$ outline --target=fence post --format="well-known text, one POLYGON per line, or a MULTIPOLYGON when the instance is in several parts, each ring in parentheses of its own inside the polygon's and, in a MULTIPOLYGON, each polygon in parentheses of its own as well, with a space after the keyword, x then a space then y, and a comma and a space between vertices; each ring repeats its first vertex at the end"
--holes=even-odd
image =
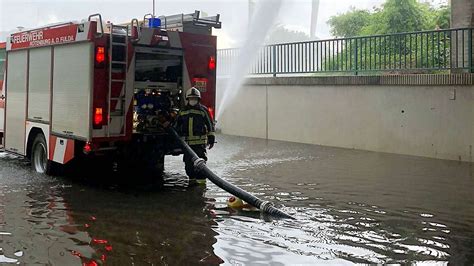
POLYGON ((272 58, 273 60, 272 65, 272 69, 273 77, 276 77, 277 72, 276 65, 277 67, 276 53, 277 55, 276 50, 276 45, 272 45, 272 58))
POLYGON ((472 73, 474 72, 473 63, 473 49, 472 44, 473 46, 472 39, 472 33, 473 29, 471 28, 470 27, 468 34, 468 60, 469 72, 472 73))
POLYGON ((353 40, 355 41, 354 52, 354 74, 357 75, 358 75, 358 39, 356 38, 353 40))

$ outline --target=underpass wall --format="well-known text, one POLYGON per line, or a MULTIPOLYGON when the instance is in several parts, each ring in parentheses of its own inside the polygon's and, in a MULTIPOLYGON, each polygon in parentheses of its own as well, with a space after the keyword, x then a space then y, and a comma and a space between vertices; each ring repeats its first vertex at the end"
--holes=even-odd
MULTIPOLYGON (((233 101, 229 101, 229 104, 225 111, 218 121, 217 127, 222 130, 225 134, 261 138, 267 138, 266 119, 267 114, 266 107, 266 93, 268 88, 266 86, 254 85, 244 85, 241 89, 233 101)), ((218 90, 217 95, 217 102, 216 107, 218 107, 222 97, 223 89, 219 89, 225 87, 223 84, 224 80, 219 80, 217 86, 218 90)))
MULTIPOLYGON (((412 75, 388 77, 346 77, 318 78, 310 77, 288 78, 259 78, 249 79, 219 118, 218 127, 225 134, 348 148, 428 157, 451 160, 472 161, 472 147, 474 143, 474 92, 473 74, 458 74, 454 75, 412 75)), ((218 102, 222 97, 226 80, 221 78, 218 82, 218 102)))

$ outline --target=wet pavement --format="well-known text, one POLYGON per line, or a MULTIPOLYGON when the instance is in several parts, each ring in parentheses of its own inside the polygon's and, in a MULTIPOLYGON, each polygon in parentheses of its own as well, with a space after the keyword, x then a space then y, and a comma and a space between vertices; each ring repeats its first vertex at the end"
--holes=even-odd
POLYGON ((256 212, 239 212, 228 209, 225 204, 229 194, 209 183, 206 188, 188 187, 180 157, 168 157, 164 188, 133 181, 136 177, 130 177, 131 185, 92 173, 94 169, 80 168, 79 177, 49 177, 33 173, 26 162, 0 153, 0 264, 111 265, 158 265, 199 264, 208 265, 225 263, 237 265, 260 264, 264 265, 311 264, 391 263, 417 262, 426 263, 450 262, 456 265, 474 264, 474 179, 471 164, 414 157, 228 136, 218 136, 219 143, 210 153, 210 167, 223 177, 266 200, 270 200, 285 211, 297 217, 296 221, 271 219, 256 212))

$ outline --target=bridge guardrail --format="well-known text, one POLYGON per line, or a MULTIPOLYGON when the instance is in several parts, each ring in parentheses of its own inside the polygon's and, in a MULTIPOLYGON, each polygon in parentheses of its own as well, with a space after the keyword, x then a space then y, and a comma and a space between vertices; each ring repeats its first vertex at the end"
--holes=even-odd
MULTIPOLYGON (((474 72, 473 57, 473 28, 458 28, 454 29, 448 29, 367 36, 298 42, 267 45, 262 47, 255 61, 251 66, 248 73, 254 75, 266 74, 275 76, 279 74, 343 73, 356 75, 360 73, 368 74, 413 73, 443 73, 451 70, 463 72, 474 72)), ((239 55, 239 48, 218 49, 218 65, 217 72, 219 76, 231 75, 232 64, 239 55)))

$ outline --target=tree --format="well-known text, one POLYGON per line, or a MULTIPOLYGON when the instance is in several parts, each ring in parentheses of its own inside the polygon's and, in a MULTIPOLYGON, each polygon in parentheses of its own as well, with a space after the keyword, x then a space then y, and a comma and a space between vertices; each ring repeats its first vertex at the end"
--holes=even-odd
POLYGON ((427 19, 428 16, 424 7, 424 4, 419 3, 415 0, 387 0, 384 4, 382 10, 381 21, 377 21, 379 26, 379 32, 384 34, 391 33, 407 32, 424 30, 428 26, 427 19))
POLYGON ((271 44, 286 43, 293 42, 306 41, 310 39, 309 35, 304 32, 300 31, 294 31, 287 29, 283 26, 279 25, 275 27, 275 28, 269 35, 265 42, 267 44, 271 44))
POLYGON ((430 28, 437 29, 446 29, 450 27, 451 13, 451 8, 448 6, 442 6, 438 8, 430 8, 429 14, 431 14, 431 17, 429 17, 430 22, 430 28))
POLYGON ((345 40, 343 48, 338 52, 336 56, 323 58, 324 64, 329 71, 371 70, 394 71, 401 70, 408 65, 423 69, 443 68, 449 64, 449 56, 451 43, 449 34, 441 31, 432 33, 414 34, 401 34, 393 35, 392 33, 410 32, 430 30, 446 29, 450 27, 450 8, 446 6, 434 6, 427 3, 421 3, 416 0, 386 0, 382 7, 371 10, 359 10, 352 8, 346 13, 331 17, 328 22, 334 35, 341 37, 368 36, 378 36, 374 37, 351 39, 345 40))
POLYGON ((387 34, 392 33, 426 30, 443 29, 450 27, 450 8, 446 6, 436 7, 426 3, 421 3, 416 0, 386 0, 382 7, 371 10, 363 10, 351 8, 348 12, 331 17, 328 21, 332 34, 338 37, 351 37, 365 35, 387 34))
POLYGON ((371 19, 371 13, 367 10, 361 10, 351 7, 349 11, 343 14, 331 17, 328 22, 331 28, 331 32, 334 36, 341 37, 351 37, 360 35, 362 33, 362 29, 370 25, 371 19))

